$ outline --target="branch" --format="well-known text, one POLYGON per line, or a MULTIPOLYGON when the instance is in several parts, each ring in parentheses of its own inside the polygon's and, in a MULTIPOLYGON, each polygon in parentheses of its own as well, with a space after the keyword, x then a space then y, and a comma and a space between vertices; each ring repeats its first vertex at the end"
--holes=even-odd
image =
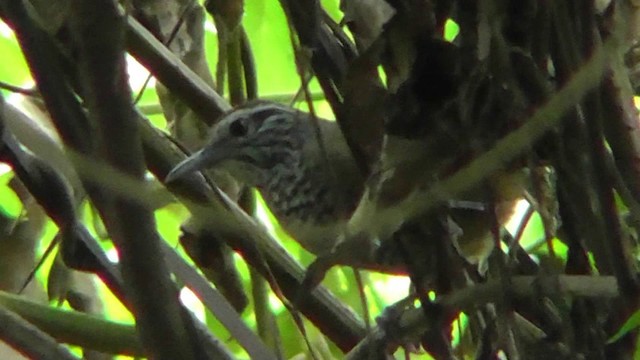
POLYGON ((0 306, 0 323, 3 323, 0 327, 0 338, 6 342, 27 357, 35 359, 52 360, 60 359, 65 360, 76 360, 77 358, 71 354, 68 350, 59 344, 52 338, 35 327, 23 319, 0 306))
MULTIPOLYGON (((94 194, 104 200, 96 203, 111 237, 119 252, 120 260, 119 264, 124 282, 126 295, 130 299, 138 330, 149 356, 160 359, 191 359, 202 358, 205 352, 196 332, 192 319, 179 304, 178 291, 171 279, 169 271, 163 257, 153 215, 150 209, 136 202, 96 188, 94 194)), ((117 169, 141 181, 144 177, 145 168, 139 134, 134 118, 134 111, 125 68, 124 47, 125 24, 115 2, 106 0, 88 3, 80 0, 74 2, 71 23, 72 34, 79 45, 79 76, 89 112, 89 118, 98 129, 97 134, 98 146, 104 150, 104 158, 117 169)))
MULTIPOLYGON (((614 298, 619 296, 619 288, 614 276, 581 276, 560 275, 547 277, 525 276, 516 276, 509 279, 508 294, 514 298, 526 298, 565 295, 576 297, 601 298, 614 298)), ((393 334, 388 333, 380 325, 373 329, 361 343, 348 354, 347 359, 366 359, 370 349, 386 349, 388 344, 397 344, 406 339, 417 339, 434 324, 426 316, 423 308, 413 308, 403 312, 395 325, 393 334)), ((468 312, 485 304, 500 302, 504 297, 505 292, 503 280, 499 279, 468 287, 438 298, 434 303, 452 311, 463 311, 468 312)))
POLYGON ((132 17, 127 17, 127 50, 162 83, 171 90, 171 93, 179 98, 203 120, 209 125, 224 112, 230 110, 230 105, 221 97, 203 80, 184 64, 136 20, 132 17))
POLYGON ((102 352, 140 357, 145 354, 136 332, 135 326, 116 323, 104 320, 100 318, 78 312, 62 310, 27 300, 15 295, 0 291, 0 305, 18 314, 26 320, 52 336, 58 341, 102 352))
POLYGON ((347 234, 352 235, 367 233, 375 235, 391 233, 405 223, 452 199, 486 179, 518 156, 532 147, 535 142, 548 132, 561 125, 564 114, 574 106, 592 89, 600 83, 609 55, 615 52, 618 46, 615 37, 611 36, 575 74, 572 79, 540 108, 518 129, 507 135, 490 150, 479 156, 466 166, 447 178, 426 188, 419 188, 401 201, 384 209, 377 204, 375 195, 369 188, 362 198, 349 223, 347 234))
MULTIPOLYGON (((228 241, 233 248, 240 252, 246 261, 268 279, 274 277, 287 298, 293 300, 298 294, 305 271, 280 245, 233 202, 227 198, 216 188, 211 188, 201 175, 195 174, 170 185, 170 189, 189 209, 195 216, 196 220, 213 233, 228 241)), ((361 321, 350 309, 346 307, 325 288, 321 286, 311 293, 307 294, 299 309, 306 316, 324 333, 344 351, 351 349, 365 334, 364 326, 361 321)), ((127 197, 144 204, 152 204, 166 195, 154 191, 129 176, 113 170, 110 166, 97 162, 77 153, 69 152, 81 176, 123 197, 127 197)), ((173 167, 186 157, 167 137, 139 115, 138 120, 145 150, 145 154, 150 170, 159 178, 164 178, 173 167)))

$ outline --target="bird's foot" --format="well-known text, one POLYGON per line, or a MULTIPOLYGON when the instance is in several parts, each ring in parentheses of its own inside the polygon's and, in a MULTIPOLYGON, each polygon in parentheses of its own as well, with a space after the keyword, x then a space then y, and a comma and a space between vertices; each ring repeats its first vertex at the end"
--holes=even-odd
POLYGON ((347 240, 338 243, 331 252, 323 255, 319 255, 311 265, 307 269, 303 283, 303 289, 310 290, 320 284, 329 270, 336 265, 348 266, 356 268, 387 272, 385 266, 380 264, 376 258, 377 251, 381 246, 377 243, 364 236, 353 236, 347 240))

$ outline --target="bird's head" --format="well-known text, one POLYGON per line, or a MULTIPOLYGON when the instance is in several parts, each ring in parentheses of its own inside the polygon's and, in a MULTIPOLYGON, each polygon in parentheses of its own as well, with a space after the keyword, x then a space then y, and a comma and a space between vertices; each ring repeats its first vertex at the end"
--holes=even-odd
POLYGON ((270 170, 279 165, 284 165, 293 160, 303 144, 306 135, 301 129, 306 127, 303 123, 305 114, 280 104, 267 102, 251 102, 228 113, 212 128, 210 141, 206 146, 177 165, 167 176, 165 181, 170 182, 189 173, 205 169, 215 168, 225 170, 242 182, 251 186, 259 186, 266 181, 270 170))

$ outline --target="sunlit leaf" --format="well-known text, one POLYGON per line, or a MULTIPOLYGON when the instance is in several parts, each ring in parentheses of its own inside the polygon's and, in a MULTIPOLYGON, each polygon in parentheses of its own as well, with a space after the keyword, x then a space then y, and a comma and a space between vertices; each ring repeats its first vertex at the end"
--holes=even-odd
POLYGON ((618 330, 611 338, 609 338, 607 342, 610 344, 616 342, 630 332, 636 329, 640 326, 640 310, 638 310, 632 314, 618 330))

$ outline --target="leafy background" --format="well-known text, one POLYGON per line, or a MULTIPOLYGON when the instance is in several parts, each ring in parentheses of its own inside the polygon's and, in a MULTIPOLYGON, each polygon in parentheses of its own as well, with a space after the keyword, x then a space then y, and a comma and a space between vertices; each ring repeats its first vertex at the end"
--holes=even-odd
MULTIPOLYGON (((260 97, 270 99, 279 99, 286 102, 293 97, 300 87, 300 78, 297 73, 291 43, 291 35, 281 6, 275 1, 256 0, 246 2, 243 24, 248 34, 256 61, 260 97)), ((408 293, 409 279, 402 277, 396 277, 374 273, 365 273, 366 291, 370 316, 373 320, 388 305, 405 297, 408 293)), ((22 87, 30 87, 32 83, 27 66, 14 36, 9 27, 0 22, 0 81, 22 87)), ((289 313, 273 295, 271 305, 276 315, 286 358, 306 352, 306 346, 289 313)), ((323 283, 348 305, 362 313, 362 304, 357 285, 349 268, 333 268, 323 283)), ((170 204, 155 213, 159 231, 164 240, 177 247, 180 226, 188 216, 188 212, 179 204, 170 204)), ((195 296, 184 290, 181 298, 197 316, 221 339, 227 339, 226 344, 241 357, 246 355, 210 313, 206 312, 195 296)), ((259 200, 258 216, 269 231, 283 243, 287 249, 306 266, 313 258, 283 232, 259 200)), ((98 282, 99 295, 104 307, 104 317, 109 320, 132 324, 133 317, 106 288, 98 282)), ((22 204, 7 184, 13 175, 9 167, 2 167, 3 174, 0 178, 0 204, 2 211, 14 217, 20 216, 22 204)), ((545 252, 541 222, 537 214, 530 219, 521 242, 523 247, 534 254, 545 252)), ((166 124, 161 113, 157 111, 158 97, 152 81, 145 89, 139 104, 159 127, 164 128, 166 124)), ((215 69, 217 58, 217 42, 215 26, 207 16, 206 31, 206 50, 210 68, 215 69)), ((134 92, 140 91, 148 73, 131 58, 129 58, 130 81, 134 92)), ((84 222, 96 237, 104 237, 105 231, 91 208, 86 204, 83 209, 84 222)), ((316 346, 327 346, 336 357, 340 358, 340 352, 307 322, 308 336, 316 346)), ((38 251, 40 257, 56 233, 55 225, 49 220, 38 251)), ((36 280, 46 289, 52 261, 50 256, 37 273, 36 280)), ((342 19, 338 0, 323 0, 323 6, 336 20, 342 19)), ((329 118, 333 117, 329 107, 324 101, 318 101, 316 109, 320 115, 329 118)), ((246 290, 250 287, 248 270, 241 259, 237 257, 246 290)), ((241 315, 250 326, 256 326, 251 306, 241 315)), ((19 102, 19 96, 4 88, 1 93, 10 101, 19 102)), ((457 31, 455 23, 451 22, 447 29, 447 39, 453 39, 457 31)), ((115 260, 115 252, 109 241, 103 241, 104 248, 115 260)), ((511 231, 519 226, 522 214, 518 213, 510 225, 511 231)), ((561 242, 556 242, 555 247, 561 258, 565 259, 564 246, 561 242)), ((312 82, 310 88, 312 93, 320 93, 320 89, 316 82, 312 82)), ((428 359, 428 354, 411 354, 411 359, 428 359)), ((400 349, 395 356, 401 358, 405 355, 400 349)), ((459 321, 464 327, 464 315, 459 321)))
MULTIPOLYGON (((243 23, 250 39, 257 66, 259 93, 262 98, 283 100, 292 99, 300 86, 291 44, 291 37, 282 8, 276 1, 246 1, 243 23)), ((0 68, 0 81, 25 88, 33 85, 28 67, 13 33, 7 25, 0 21, 0 53, 2 57, 0 68)), ((367 290, 371 317, 376 317, 385 306, 406 296, 409 283, 407 278, 371 273, 366 276, 371 287, 367 290)), ((158 127, 165 127, 166 123, 158 107, 158 98, 153 80, 145 88, 141 88, 149 73, 132 58, 128 56, 130 81, 134 93, 144 90, 139 105, 144 109, 151 109, 147 114, 158 127)), ((272 308, 277 317, 286 357, 306 351, 305 343, 287 311, 273 295, 271 301, 272 308)), ((355 309, 361 309, 361 300, 351 270, 347 268, 336 268, 331 271, 323 284, 330 288, 337 296, 355 309)), ((171 204, 155 212, 158 230, 163 239, 177 247, 181 223, 188 217, 188 212, 179 204, 171 204)), ((183 290, 182 299, 189 307, 221 339, 229 339, 226 344, 239 355, 243 357, 243 351, 203 306, 189 290, 183 290)), ((291 253, 304 264, 310 263, 313 257, 304 250, 279 227, 263 205, 258 211, 261 219, 273 235, 277 237, 291 253)), ((104 305, 104 317, 109 320, 133 324, 131 313, 96 279, 100 298, 104 305)), ((0 191, 0 205, 3 211, 15 217, 20 215, 22 203, 7 185, 13 175, 9 167, 3 166, 0 191)), ((217 60, 217 42, 216 30, 211 18, 207 17, 205 26, 206 34, 205 40, 207 56, 211 69, 215 68, 217 60)), ((84 221, 93 234, 104 237, 104 230, 93 210, 87 204, 83 209, 84 221)), ((40 257, 57 232, 55 224, 49 220, 38 250, 40 257)), ((49 256, 38 271, 36 278, 46 289, 53 257, 49 256)), ((337 19, 342 17, 337 0, 322 1, 324 8, 337 19)), ((319 101, 315 109, 320 116, 332 118, 331 110, 324 101, 319 101)), ((249 275, 245 263, 237 257, 245 288, 249 290, 249 275)), ((241 316, 250 326, 255 327, 254 315, 250 306, 241 316)), ((102 244, 109 255, 115 260, 117 256, 111 243, 105 238, 102 244)), ((309 337, 321 342, 322 335, 312 329, 312 325, 307 323, 309 337)), ((3 96, 17 102, 21 96, 2 88, 3 96)), ((321 93, 317 81, 312 81, 309 86, 312 93, 321 93)), ((329 342, 325 342, 337 357, 341 353, 329 342)), ((68 303, 61 306, 68 309, 68 303)), ((129 358, 124 355, 117 358, 129 358)))

